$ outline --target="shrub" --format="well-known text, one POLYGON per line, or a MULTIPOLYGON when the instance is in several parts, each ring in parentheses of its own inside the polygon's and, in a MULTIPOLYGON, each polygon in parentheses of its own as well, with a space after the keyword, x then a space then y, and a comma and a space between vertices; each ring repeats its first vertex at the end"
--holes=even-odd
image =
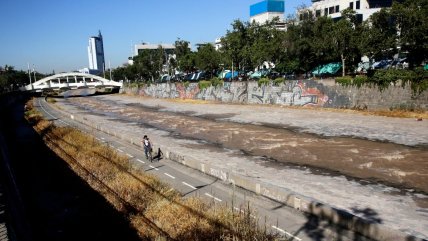
POLYGON ((198 83, 199 89, 200 89, 202 90, 207 88, 211 86, 212 85, 211 81, 201 80, 203 81, 199 81, 198 83))
POLYGON ((189 81, 185 81, 184 83, 183 81, 183 84, 185 88, 189 87, 190 83, 189 81))
POLYGON ((215 77, 214 79, 213 77, 210 81, 212 86, 216 87, 219 86, 223 86, 224 82, 224 81, 220 79, 215 77))
POLYGON ((421 66, 420 68, 415 68, 413 72, 414 72, 414 77, 411 81, 411 86, 414 95, 418 95, 428 89, 428 70, 424 70, 421 66))
POLYGON ((348 76, 344 76, 346 77, 337 77, 335 80, 335 82, 343 86, 347 86, 352 85, 352 78, 348 76))
POLYGON ((277 79, 273 80, 274 85, 277 86, 278 86, 286 80, 282 77, 278 77, 280 78, 275 78, 277 79))
POLYGON ((258 86, 261 87, 263 85, 268 85, 270 81, 269 79, 265 78, 260 78, 258 81, 258 86))
POLYGON ((368 77, 363 75, 361 76, 357 76, 353 79, 352 84, 358 87, 359 88, 363 85, 367 83, 368 81, 368 77))
POLYGON ((373 73, 368 79, 370 83, 374 83, 378 86, 381 91, 387 87, 392 84, 396 84, 400 80, 403 87, 409 83, 414 95, 417 95, 428 89, 428 71, 426 71, 421 68, 417 68, 413 70, 392 69, 384 70, 378 70, 373 73))

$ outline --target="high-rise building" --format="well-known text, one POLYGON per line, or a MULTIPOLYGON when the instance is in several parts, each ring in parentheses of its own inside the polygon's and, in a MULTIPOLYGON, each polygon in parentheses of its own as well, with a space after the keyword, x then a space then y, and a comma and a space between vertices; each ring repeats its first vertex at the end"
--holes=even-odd
POLYGON ((279 29, 285 29, 284 13, 285 11, 284 0, 265 0, 254 4, 250 6, 250 22, 255 22, 259 24, 263 24, 267 22, 267 21, 271 21, 275 18, 278 18, 279 21, 277 22, 276 27, 279 29))
POLYGON ((103 40, 100 30, 98 36, 93 36, 89 38, 88 52, 89 64, 89 70, 93 72, 99 73, 103 73, 105 68, 105 62, 103 44, 103 40))

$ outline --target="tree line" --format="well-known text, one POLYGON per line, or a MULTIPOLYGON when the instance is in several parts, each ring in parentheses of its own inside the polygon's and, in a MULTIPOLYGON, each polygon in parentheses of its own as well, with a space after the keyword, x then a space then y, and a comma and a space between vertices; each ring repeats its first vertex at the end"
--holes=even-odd
MULTIPOLYGON (((395 55, 405 55, 410 68, 405 73, 372 71, 366 74, 375 82, 381 82, 384 86, 391 82, 395 82, 403 76, 408 76, 413 82, 417 83, 418 92, 428 88, 426 71, 416 70, 428 60, 428 0, 405 0, 400 2, 394 1, 391 8, 385 8, 374 14, 366 21, 362 22, 358 21, 355 12, 349 9, 343 10, 341 19, 333 19, 324 16, 316 17, 309 13, 301 22, 294 19, 288 19, 287 31, 278 30, 275 26, 278 20, 274 20, 261 25, 254 22, 245 22, 238 20, 233 21, 230 28, 221 40, 222 47, 217 51, 213 45, 209 44, 200 45, 196 51, 191 51, 189 41, 179 39, 175 40, 175 58, 169 58, 160 45, 158 49, 147 51, 143 51, 133 58, 134 64, 117 68, 112 71, 112 77, 108 71, 107 77, 116 80, 126 80, 142 82, 152 82, 164 74, 172 74, 176 71, 187 73, 198 71, 205 71, 210 78, 223 69, 234 69, 245 73, 256 69, 264 63, 270 63, 275 66, 275 71, 281 73, 308 74, 318 66, 333 62, 342 62, 342 76, 354 74, 362 55, 376 60, 390 59, 395 55)), ((28 73, 24 71, 17 71, 11 66, 6 66, 0 70, 0 90, 13 89, 29 83, 28 73)), ((37 80, 44 76, 40 73, 36 73, 37 80)))
POLYGON ((33 81, 34 83, 34 79, 35 77, 38 81, 39 80, 46 76, 46 75, 36 72, 31 72, 20 70, 15 70, 14 66, 6 65, 3 67, 0 66, 0 93, 5 92, 17 90, 20 87, 29 84, 29 76, 30 74, 33 81))
POLYGON ((278 30, 275 26, 278 20, 274 20, 263 25, 235 20, 221 41, 222 47, 218 52, 212 44, 201 45, 195 52, 190 50, 188 41, 178 39, 175 43, 176 59, 166 59, 162 48, 152 51, 145 51, 134 57, 134 64, 124 67, 119 67, 113 71, 113 78, 146 81, 157 79, 163 74, 176 70, 187 73, 199 70, 212 74, 222 69, 234 69, 246 72, 252 71, 266 62, 272 63, 275 67, 275 71, 283 73, 308 73, 318 66, 332 62, 342 62, 342 75, 355 73, 356 68, 363 55, 375 60, 390 59, 395 55, 405 55, 409 64, 409 70, 421 66, 427 59, 428 49, 428 0, 407 0, 400 2, 394 2, 391 8, 385 8, 374 14, 367 21, 361 22, 357 20, 356 13, 350 9, 343 10, 341 19, 332 19, 328 17, 315 17, 310 13, 301 21, 290 19, 286 31, 278 30), (168 66, 168 72, 161 67, 168 66))

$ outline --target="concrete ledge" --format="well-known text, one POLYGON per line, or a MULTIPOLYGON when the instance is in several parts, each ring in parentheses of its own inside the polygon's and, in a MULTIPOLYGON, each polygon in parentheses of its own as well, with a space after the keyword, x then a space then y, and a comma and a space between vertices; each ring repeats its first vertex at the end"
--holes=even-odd
MULTIPOLYGON (((327 220, 331 223, 360 234, 371 239, 382 241, 427 241, 427 240, 416 237, 375 222, 354 215, 344 210, 338 209, 319 202, 311 198, 297 194, 289 190, 257 181, 253 178, 247 177, 224 168, 204 163, 184 154, 172 151, 166 146, 153 146, 157 148, 161 147, 166 158, 219 179, 225 182, 253 192, 257 194, 284 204, 295 209, 318 217, 327 220)), ((117 137, 130 143, 137 146, 142 147, 142 143, 138 139, 133 133, 120 133, 114 130, 114 127, 96 123, 87 118, 77 114, 73 114, 74 120, 98 130, 117 137)), ((65 116, 70 116, 71 114, 58 108, 54 108, 65 116)))

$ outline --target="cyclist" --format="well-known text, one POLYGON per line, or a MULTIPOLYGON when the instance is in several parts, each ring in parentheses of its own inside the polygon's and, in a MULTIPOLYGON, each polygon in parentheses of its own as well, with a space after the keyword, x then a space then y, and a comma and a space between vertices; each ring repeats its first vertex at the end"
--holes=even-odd
POLYGON ((148 137, 146 136, 148 135, 144 135, 142 142, 143 142, 145 155, 147 160, 149 160, 149 156, 150 158, 151 163, 152 161, 152 154, 151 156, 152 149, 152 145, 148 137))

